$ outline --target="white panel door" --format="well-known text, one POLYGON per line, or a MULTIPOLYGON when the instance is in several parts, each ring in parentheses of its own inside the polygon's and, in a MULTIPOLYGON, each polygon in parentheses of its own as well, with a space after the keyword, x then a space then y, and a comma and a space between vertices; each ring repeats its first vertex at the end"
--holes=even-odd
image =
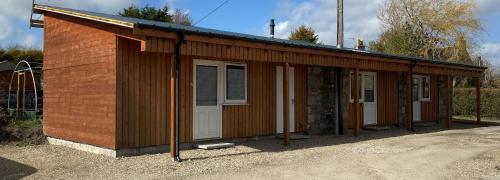
MULTIPOLYGON (((276 95, 277 118, 276 116, 277 121, 276 132, 279 133, 283 133, 283 123, 284 125, 283 118, 284 120, 283 115, 284 110, 283 103, 283 69, 285 69, 281 66, 277 66, 276 73, 276 95)), ((295 93, 294 86, 295 88, 294 68, 290 66, 289 73, 289 108, 289 128, 290 132, 295 132, 295 93)))
POLYGON ((412 103, 413 109, 413 121, 416 122, 421 121, 421 103, 420 99, 421 95, 421 89, 422 84, 420 76, 413 76, 412 79, 412 99, 413 105, 412 103))
POLYGON ((363 113, 364 121, 364 125, 373 125, 377 124, 377 93, 376 89, 377 89, 376 73, 374 72, 362 72, 362 83, 361 87, 362 89, 363 113))
POLYGON ((221 68, 219 62, 201 61, 195 61, 194 70, 194 82, 193 91, 194 105, 193 130, 193 140, 206 139, 221 138, 222 131, 221 106, 221 87, 222 83, 221 78, 221 68))

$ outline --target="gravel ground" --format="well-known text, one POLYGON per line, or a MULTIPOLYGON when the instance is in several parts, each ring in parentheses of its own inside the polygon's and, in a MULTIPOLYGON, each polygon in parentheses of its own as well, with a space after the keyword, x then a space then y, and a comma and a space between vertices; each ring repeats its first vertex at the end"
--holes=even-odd
POLYGON ((181 155, 185 161, 181 163, 174 162, 165 154, 148 155, 124 158, 113 158, 84 152, 60 146, 44 145, 20 147, 12 145, 0 145, 0 179, 16 179, 20 178, 33 179, 167 179, 283 179, 287 178, 302 179, 496 179, 500 179, 500 127, 490 127, 474 128, 474 126, 456 124, 452 130, 444 130, 438 127, 417 127, 417 133, 411 133, 401 129, 392 129, 388 131, 363 131, 361 137, 343 136, 313 136, 307 140, 292 141, 291 145, 284 147, 280 140, 269 138, 257 140, 236 141, 237 147, 217 150, 181 150, 181 155))

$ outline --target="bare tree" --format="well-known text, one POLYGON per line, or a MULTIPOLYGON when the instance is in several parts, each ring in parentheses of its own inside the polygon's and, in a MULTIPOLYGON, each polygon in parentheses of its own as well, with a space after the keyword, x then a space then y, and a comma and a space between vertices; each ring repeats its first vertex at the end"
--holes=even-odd
POLYGON ((174 12, 173 16, 172 18, 174 23, 185 25, 192 25, 192 20, 190 15, 188 11, 184 12, 179 9, 176 9, 174 12))

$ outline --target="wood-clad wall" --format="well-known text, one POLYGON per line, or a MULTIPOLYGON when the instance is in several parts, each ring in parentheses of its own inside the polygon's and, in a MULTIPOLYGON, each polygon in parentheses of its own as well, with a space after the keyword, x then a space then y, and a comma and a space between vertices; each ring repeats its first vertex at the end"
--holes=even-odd
POLYGON ((381 125, 394 125, 398 124, 399 120, 399 93, 403 92, 399 92, 398 79, 398 72, 377 72, 377 92, 378 124, 381 125))
MULTIPOLYGON (((285 63, 320 66, 331 66, 349 68, 358 67, 361 69, 368 69, 378 71, 392 71, 405 72, 409 70, 410 61, 398 60, 394 58, 388 58, 376 57, 372 55, 362 55, 347 53, 322 50, 317 50, 302 48, 290 47, 238 40, 227 39, 216 37, 210 37, 198 35, 187 35, 185 44, 182 53, 184 55, 202 56, 209 57, 226 58, 285 63)), ((461 76, 480 76, 482 70, 477 68, 454 66, 421 61, 416 63, 414 70, 415 73, 437 74, 445 74, 461 76)), ((172 47, 174 42, 169 39, 177 38, 176 33, 154 30, 137 30, 136 33, 149 36, 153 34, 159 37, 147 37, 144 46, 145 51, 172 53, 173 49, 168 47, 172 47)))
POLYGON ((438 77, 440 76, 435 75, 431 75, 431 80, 430 84, 431 88, 431 97, 430 101, 425 101, 421 102, 421 117, 422 121, 438 121, 439 117, 439 96, 438 77))
POLYGON ((168 69, 171 66, 168 60, 170 56, 166 54, 141 52, 139 42, 122 38, 118 38, 117 45, 117 127, 117 144, 119 148, 127 148, 166 144, 169 136, 167 129, 168 124, 165 119, 168 117, 167 89, 170 87, 167 81, 168 69))
MULTIPOLYGON (((399 98, 398 76, 398 72, 393 72, 379 71, 376 78, 377 80, 376 84, 377 86, 377 125, 394 125, 398 124, 399 118, 399 111, 398 113, 399 102, 398 98, 399 98)), ((349 102, 349 117, 354 117, 354 104, 349 102)), ((363 119, 363 107, 361 104, 360 109, 360 127, 363 127, 364 122, 363 119)), ((353 118, 349 118, 348 128, 353 128, 355 121, 353 118)), ((349 87, 343 89, 349 91, 349 87)))
MULTIPOLYGON (((173 55, 169 54, 140 52, 140 42, 118 37, 117 67, 117 143, 119 148, 130 148, 168 144, 169 134, 169 124, 167 119, 169 111, 168 98, 169 91, 168 74, 173 55)), ((223 138, 233 138, 276 134, 276 66, 280 64, 249 61, 242 61, 247 64, 248 74, 248 103, 244 105, 231 105, 223 106, 222 111, 223 138)), ((193 138, 193 67, 194 59, 204 59, 200 57, 182 56, 180 95, 180 136, 181 142, 191 142, 193 138)), ((306 99, 306 66, 296 65, 295 70, 295 95, 296 99, 295 116, 295 131, 300 132, 307 130, 306 99)))
POLYGON ((295 131, 298 132, 303 132, 307 130, 307 66, 301 65, 296 65, 295 68, 295 131))

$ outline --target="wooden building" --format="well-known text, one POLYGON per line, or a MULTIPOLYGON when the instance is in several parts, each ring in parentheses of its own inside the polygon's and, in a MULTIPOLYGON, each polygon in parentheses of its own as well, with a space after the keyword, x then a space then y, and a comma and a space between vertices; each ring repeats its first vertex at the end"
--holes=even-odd
MULTIPOLYGON (((351 129, 357 135, 361 127, 377 125, 400 125, 412 130, 414 121, 436 121, 450 125, 450 83, 455 76, 480 77, 485 68, 476 66, 370 52, 352 49, 341 49, 331 46, 284 40, 167 23, 128 18, 112 15, 35 4, 33 12, 45 15, 43 22, 34 21, 32 25, 44 28, 44 129, 47 136, 61 140, 90 145, 116 152, 116 156, 122 151, 153 147, 164 147, 169 144, 170 149, 178 149, 178 144, 213 139, 224 139, 272 135, 284 133, 284 144, 289 143, 289 132, 301 133, 340 134, 351 129)), ((172 156, 177 156, 178 152, 171 150, 172 156)))

